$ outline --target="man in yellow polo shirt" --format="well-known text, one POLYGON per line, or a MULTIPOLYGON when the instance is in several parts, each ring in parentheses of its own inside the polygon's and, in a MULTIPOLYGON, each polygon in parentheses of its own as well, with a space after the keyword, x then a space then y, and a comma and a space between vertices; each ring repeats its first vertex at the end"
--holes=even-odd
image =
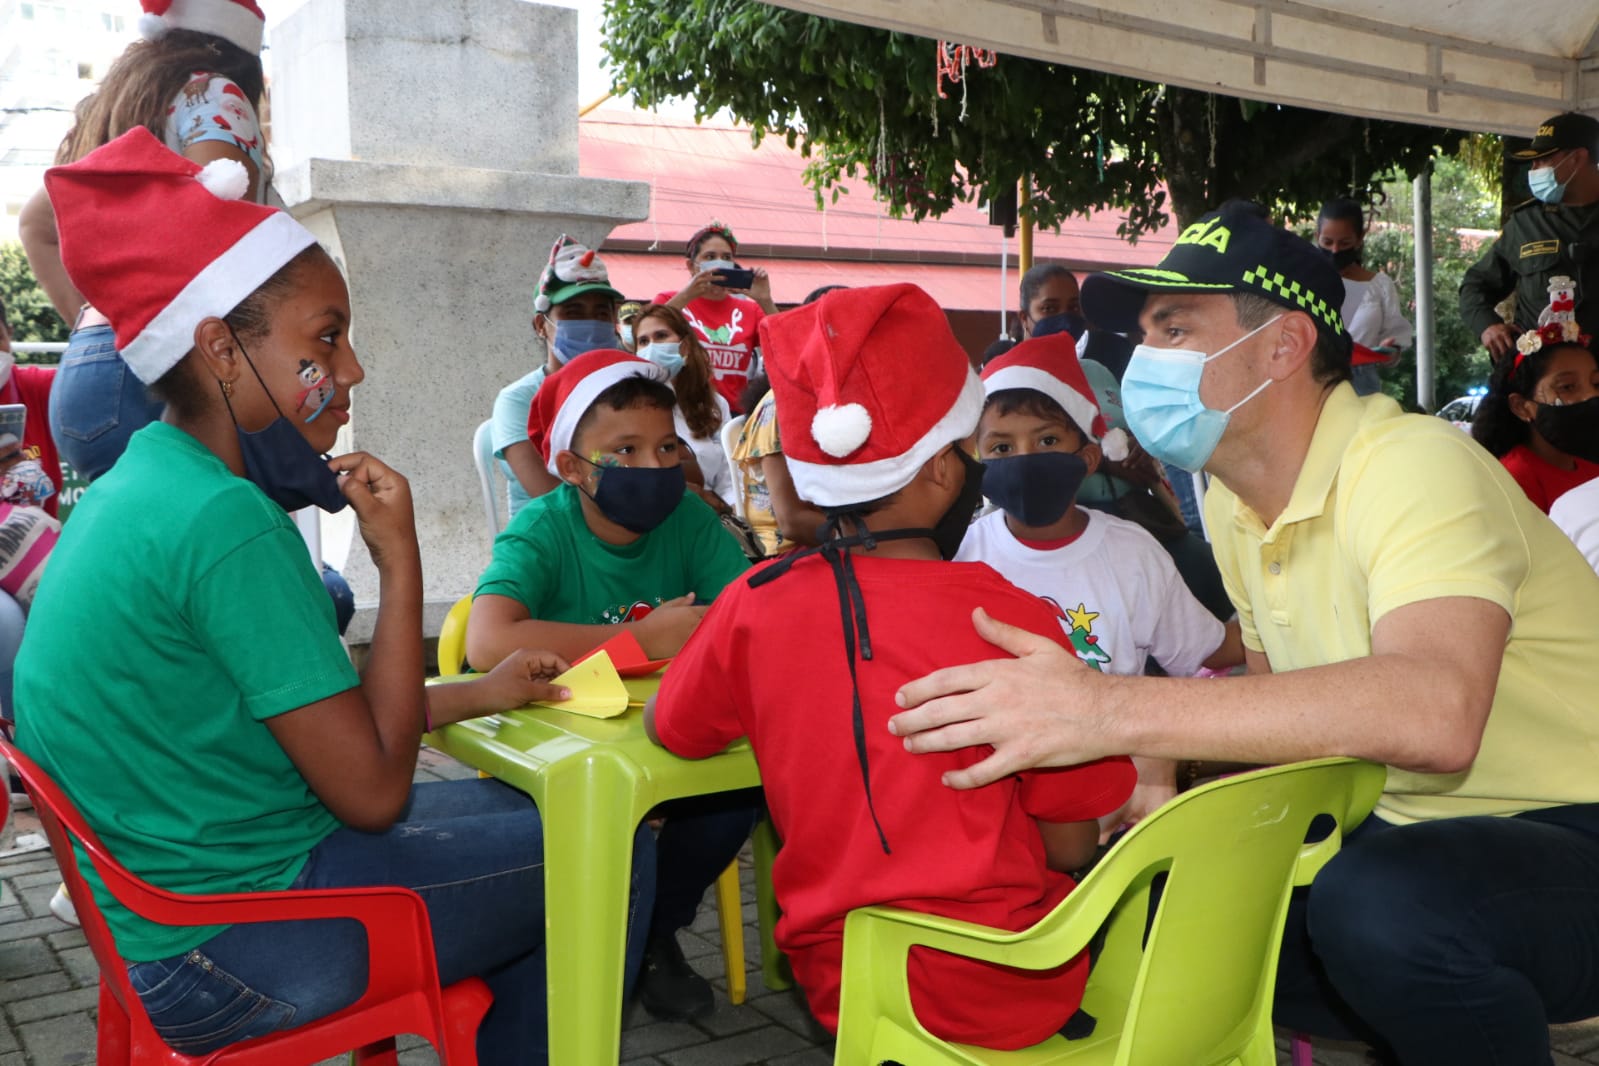
POLYGON ((1083 287, 1084 311, 1101 327, 1145 332, 1122 381, 1125 416, 1145 449, 1170 465, 1214 476, 1205 507, 1219 565, 1242 623, 1250 676, 1222 681, 1120 677, 1087 671, 1050 641, 976 615, 979 632, 1016 657, 938 672, 905 687, 893 728, 914 752, 991 744, 995 754, 949 781, 970 788, 1031 765, 1067 765, 1122 752, 1164 757, 1284 762, 1328 755, 1357 755, 1391 767, 1380 806, 1291 910, 1279 971, 1277 1020, 1313 1034, 1361 1037, 1399 1064, 1550 1064, 1547 1023, 1599 1016, 1599 577, 1487 453, 1442 420, 1403 413, 1390 398, 1356 396, 1348 384, 1350 343, 1338 315, 1343 285, 1324 254, 1265 221, 1251 205, 1232 204, 1188 227, 1160 266, 1090 277, 1083 287))

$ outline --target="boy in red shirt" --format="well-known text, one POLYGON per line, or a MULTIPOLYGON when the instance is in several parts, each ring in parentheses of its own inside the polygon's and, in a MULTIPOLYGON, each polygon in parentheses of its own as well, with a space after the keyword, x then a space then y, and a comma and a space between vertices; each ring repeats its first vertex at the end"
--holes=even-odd
MULTIPOLYGON (((798 494, 830 513, 821 546, 774 561, 729 584, 667 673, 645 720, 661 744, 685 757, 707 757, 746 734, 755 750, 773 820, 784 843, 772 876, 784 912, 776 933, 819 1021, 836 1030, 844 919, 854 907, 886 904, 1019 931, 1046 915, 1074 886, 1064 871, 1084 865, 1098 840, 1095 818, 1118 808, 1131 792, 1135 774, 1127 758, 1009 778, 983 790, 957 791, 942 785, 941 774, 984 759, 988 748, 914 757, 886 729, 898 687, 928 671, 997 654, 975 634, 970 618, 975 605, 1038 632, 1060 631, 1045 603, 1016 589, 986 565, 949 563, 980 497, 980 468, 962 448, 983 408, 983 391, 937 305, 913 284, 837 291, 812 304, 768 319, 760 331, 789 465, 798 494)), ((1087 973, 1086 955, 1046 972, 1027 972, 918 949, 910 957, 911 1000, 923 1024, 941 1038, 1001 1048, 1027 1047, 1058 1031, 1079 1005, 1087 973)))

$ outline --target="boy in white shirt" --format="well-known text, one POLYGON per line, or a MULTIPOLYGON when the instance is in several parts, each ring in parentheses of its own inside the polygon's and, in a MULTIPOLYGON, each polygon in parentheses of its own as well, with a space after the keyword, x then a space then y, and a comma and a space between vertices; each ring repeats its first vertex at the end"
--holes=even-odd
MULTIPOLYGON (((1164 548, 1137 524, 1075 504, 1077 490, 1102 460, 1126 455, 1125 433, 1107 429, 1068 332, 1028 340, 988 364, 982 373, 986 403, 977 434, 978 456, 985 466, 983 492, 998 508, 971 525, 956 560, 985 562, 1017 586, 1050 602, 1078 657, 1091 668, 1114 674, 1141 674, 1150 657, 1170 676, 1191 676, 1202 668, 1227 669, 1244 662, 1238 622, 1219 623, 1189 592, 1164 548)), ((1104 835, 1147 815, 1175 794, 1175 764, 1169 760, 1137 758, 1138 786, 1125 808, 1101 820, 1104 835)))

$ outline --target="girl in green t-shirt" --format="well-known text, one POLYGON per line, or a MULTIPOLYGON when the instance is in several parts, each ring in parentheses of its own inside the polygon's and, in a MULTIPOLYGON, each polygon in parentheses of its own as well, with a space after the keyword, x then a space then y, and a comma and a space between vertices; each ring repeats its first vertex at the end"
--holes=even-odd
MULTIPOLYGON (((536 700, 565 697, 550 681, 567 667, 553 653, 518 653, 484 677, 425 689, 420 562, 407 480, 374 457, 358 452, 326 460, 363 372, 349 341, 350 299, 338 267, 288 215, 236 198, 244 184, 216 164, 201 170, 138 128, 46 178, 73 284, 112 321, 124 360, 166 407, 163 420, 136 432, 118 463, 86 493, 41 585, 16 669, 18 743, 56 779, 113 853, 138 876, 176 893, 227 892, 397 884, 416 889, 428 906, 442 981, 482 975, 495 997, 477 1040, 482 1063, 543 1062, 546 1043, 541 820, 528 797, 491 780, 411 784, 423 730, 536 700), (367 667, 358 676, 338 639, 328 598, 287 510, 352 506, 379 577, 380 599, 367 667), (114 640, 114 650, 83 654, 89 634, 114 640)), ((327 1015, 356 1000, 367 985, 365 936, 354 922, 328 921, 174 929, 143 920, 112 900, 90 873, 90 883, 153 1024, 175 1049, 193 1055, 327 1015)), ((655 866, 651 836, 641 827, 634 869, 648 881, 655 866)), ((637 884, 632 916, 648 916, 653 884, 637 884)), ((643 937, 630 936, 629 979, 636 970, 643 937)))

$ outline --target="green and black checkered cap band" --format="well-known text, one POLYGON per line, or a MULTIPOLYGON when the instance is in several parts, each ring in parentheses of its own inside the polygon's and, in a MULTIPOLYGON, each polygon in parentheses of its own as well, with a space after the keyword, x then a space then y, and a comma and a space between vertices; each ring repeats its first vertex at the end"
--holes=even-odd
POLYGON ((1269 298, 1305 311, 1318 321, 1318 325, 1327 329, 1336 337, 1344 336, 1344 327, 1340 311, 1328 304, 1320 297, 1296 280, 1289 280, 1282 274, 1262 265, 1258 265, 1244 273, 1243 284, 1247 287, 1258 288, 1269 298))

